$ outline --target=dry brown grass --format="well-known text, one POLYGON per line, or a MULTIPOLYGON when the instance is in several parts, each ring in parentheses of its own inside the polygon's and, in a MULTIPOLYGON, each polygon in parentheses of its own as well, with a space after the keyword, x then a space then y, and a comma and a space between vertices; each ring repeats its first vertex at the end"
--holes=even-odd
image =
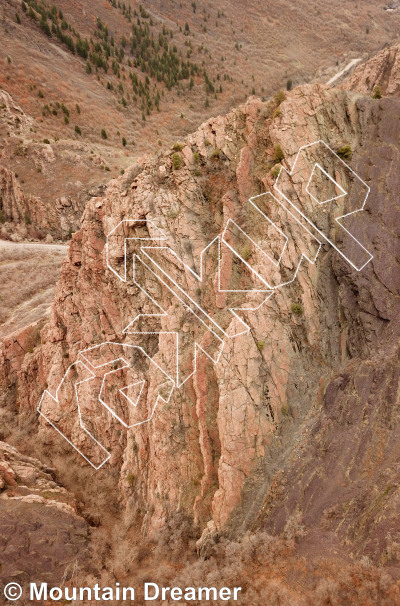
POLYGON ((4 337, 45 316, 48 311, 52 298, 55 285, 59 277, 61 264, 66 252, 66 248, 50 247, 46 251, 46 246, 4 243, 0 242, 0 337, 4 337))

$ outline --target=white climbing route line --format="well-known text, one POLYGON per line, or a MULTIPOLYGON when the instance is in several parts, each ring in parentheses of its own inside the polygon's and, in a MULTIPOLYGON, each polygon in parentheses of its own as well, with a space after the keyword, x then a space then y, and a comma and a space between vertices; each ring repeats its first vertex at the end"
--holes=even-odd
POLYGON ((229 218, 222 231, 200 252, 198 273, 184 262, 166 242, 168 238, 152 219, 123 219, 107 235, 105 251, 107 268, 119 281, 134 285, 146 304, 123 329, 124 334, 138 340, 138 344, 103 342, 79 352, 77 361, 70 365, 53 395, 46 388, 39 403, 38 412, 55 429, 97 470, 112 456, 95 436, 102 424, 102 415, 110 415, 127 429, 146 423, 152 419, 159 402, 168 403, 175 388, 181 388, 196 372, 199 355, 205 355, 215 363, 219 362, 226 341, 250 332, 247 315, 261 309, 277 289, 292 283, 296 278, 304 260, 315 265, 323 242, 327 242, 358 272, 374 258, 342 222, 364 209, 370 188, 323 140, 300 147, 290 171, 282 167, 274 186, 274 193, 268 192, 250 198, 242 218, 229 218), (174 351, 172 359, 166 360, 159 353, 153 356, 147 351, 149 339, 154 336, 168 339, 174 351), (223 272, 226 261, 236 266, 245 284, 230 284, 230 272, 223 272), (222 296, 225 304, 223 311, 218 305, 205 307, 198 299, 205 291, 213 301, 222 296), (188 342, 187 331, 179 322, 185 316, 192 332, 188 342), (72 424, 68 416, 77 415, 77 422, 72 424), (340 228, 332 231, 332 223, 340 228), (127 265, 131 254, 132 264, 127 265))

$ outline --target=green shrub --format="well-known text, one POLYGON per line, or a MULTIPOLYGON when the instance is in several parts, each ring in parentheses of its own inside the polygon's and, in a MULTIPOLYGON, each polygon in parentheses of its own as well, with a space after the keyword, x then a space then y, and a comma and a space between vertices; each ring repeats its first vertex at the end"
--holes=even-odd
POLYGON ((198 152, 194 152, 193 155, 193 157, 195 164, 199 164, 200 162, 200 156, 198 152))
POLYGON ((265 345, 265 341, 257 341, 257 347, 260 352, 262 351, 265 345))
POLYGON ((4 212, 0 210, 0 223, 3 224, 5 223, 5 217, 3 213, 4 212))
POLYGON ((246 261, 247 261, 251 258, 252 254, 250 247, 247 245, 245 245, 241 251, 241 257, 246 261))
POLYGON ((27 214, 29 213, 25 213, 24 217, 25 223, 26 225, 30 225, 31 224, 31 220, 29 215, 27 214))
POLYGON ((286 85, 287 92, 288 90, 289 92, 292 88, 292 79, 288 79, 286 85))
POLYGON ((41 92, 43 91, 39 89, 38 94, 39 98, 43 98, 44 96, 43 92, 41 92))
POLYGON ((81 128, 77 125, 75 125, 75 132, 79 135, 83 134, 82 133, 81 128))
POLYGON ((180 155, 180 154, 175 152, 172 156, 172 161, 174 170, 178 170, 182 165, 182 159, 180 155))
POLYGON ((281 165, 280 164, 276 164, 271 170, 270 172, 273 177, 273 178, 277 179, 281 169, 281 165))
POLYGON ((220 157, 220 151, 217 147, 216 149, 214 149, 211 155, 211 158, 214 159, 219 159, 220 157))
POLYGON ((381 99, 382 97, 382 91, 379 85, 376 85, 373 90, 372 94, 372 98, 377 99, 381 99))
POLYGON ((168 218, 174 219, 178 217, 179 213, 179 210, 176 210, 170 209, 167 214, 168 218))
POLYGON ((276 164, 277 163, 281 163, 284 158, 284 153, 280 144, 279 143, 275 145, 274 150, 274 154, 273 158, 276 164))
POLYGON ((175 142, 173 146, 173 150, 179 152, 180 150, 181 152, 183 148, 183 144, 179 142, 175 142))
POLYGON ((103 128, 101 131, 101 136, 103 140, 106 140, 108 138, 107 135, 106 130, 103 128))
POLYGON ((285 416, 289 416, 290 412, 290 410, 288 404, 284 404, 281 409, 282 414, 285 416))
POLYGON ((294 314, 301 315, 303 314, 303 308, 300 304, 296 303, 292 303, 291 306, 291 310, 294 314))
POLYGON ((274 113, 273 116, 274 119, 280 116, 281 116, 281 110, 278 108, 277 108, 274 113))
POLYGON ((286 97, 284 92, 283 90, 279 90, 274 96, 274 100, 276 105, 278 106, 284 101, 286 97))
POLYGON ((348 160, 351 159, 352 151, 350 145, 345 145, 343 146, 337 150, 337 154, 340 158, 344 160, 348 160))
POLYGON ((49 139, 45 138, 43 140, 44 145, 45 144, 50 144, 50 143, 49 139))

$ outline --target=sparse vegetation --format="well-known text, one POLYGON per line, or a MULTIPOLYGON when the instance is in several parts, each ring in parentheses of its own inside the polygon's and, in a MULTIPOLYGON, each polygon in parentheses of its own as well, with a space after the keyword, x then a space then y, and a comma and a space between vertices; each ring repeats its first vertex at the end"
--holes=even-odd
POLYGON ((272 176, 272 177, 276 179, 279 175, 280 171, 282 167, 280 164, 276 164, 271 170, 270 172, 272 176))
POLYGON ((341 147, 336 152, 339 157, 344 160, 350 160, 352 155, 352 151, 350 145, 345 145, 341 147))
POLYGON ((303 307, 298 303, 292 302, 291 305, 291 312, 297 315, 302 315, 303 313, 303 307))
POLYGON ((241 257, 246 261, 247 261, 251 258, 252 254, 252 252, 249 246, 249 245, 246 244, 242 249, 240 253, 241 257))
POLYGON ((284 158, 284 153, 282 148, 280 144, 279 143, 275 145, 274 150, 273 159, 275 163, 281 163, 284 158))
POLYGON ((75 125, 75 133, 79 134, 77 135, 82 135, 82 133, 81 128, 77 125, 75 125))
POLYGON ((274 96, 274 101, 277 107, 284 101, 286 97, 284 92, 281 88, 274 96))
POLYGON ((103 127, 103 129, 101 129, 101 136, 103 140, 106 140, 108 138, 107 135, 106 131, 103 127))
POLYGON ((176 170, 178 170, 182 165, 182 159, 179 153, 175 152, 172 156, 173 169, 176 170))
MULTIPOLYGON (((44 312, 48 307, 51 301, 54 287, 59 277, 61 265, 65 253, 52 250, 46 251, 42 249, 36 250, 33 246, 27 247, 19 245, 0 248, 0 263, 2 267, 2 290, 8 294, 1 300, 0 311, 0 338, 42 317, 44 312)), ((0 223, 4 222, 4 215, 0 210, 0 223)), ((36 234, 32 230, 32 236, 36 234)), ((27 229, 33 230, 32 226, 27 229)))
POLYGON ((380 86, 379 85, 375 85, 372 94, 372 98, 377 99, 381 99, 382 97, 382 91, 380 86))

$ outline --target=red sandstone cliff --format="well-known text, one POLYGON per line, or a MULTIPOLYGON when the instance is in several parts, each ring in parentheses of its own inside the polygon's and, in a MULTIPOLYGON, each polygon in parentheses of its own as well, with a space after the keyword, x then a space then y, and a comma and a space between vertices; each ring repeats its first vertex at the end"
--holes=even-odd
MULTIPOLYGON (((371 188, 364 211, 353 216, 347 225, 375 257, 360 273, 325 242, 315 264, 304 262, 294 281, 276 292, 258 311, 244 314, 251 331, 228 342, 218 364, 200 356, 196 373, 158 409, 152 421, 126 431, 109 412, 94 407, 85 411, 92 431, 112 457, 100 473, 102 478, 114 478, 126 529, 135 529, 135 539, 172 532, 177 518, 190 525, 190 537, 198 538, 208 523, 199 550, 219 535, 238 536, 245 530, 266 531, 300 539, 304 530, 290 535, 287 522, 301 516, 308 536, 300 541, 299 556, 332 558, 331 568, 344 566, 353 557, 368 556, 378 566, 389 562, 395 576, 398 570, 397 532, 399 509, 399 365, 399 170, 399 101, 396 97, 379 100, 324 86, 303 86, 292 91, 282 103, 263 103, 256 98, 225 116, 209 120, 179 146, 138 163, 122 177, 110 183, 104 197, 91 199, 85 211, 81 230, 74 235, 53 304, 50 322, 41 330, 5 340, 0 351, 2 407, 22 417, 33 415, 45 387, 52 393, 80 351, 105 341, 135 344, 135 338, 121 331, 146 305, 136 285, 123 282, 106 267, 106 236, 124 218, 140 218, 142 234, 153 235, 146 221, 154 221, 166 233, 170 247, 191 267, 196 268, 201 251, 217 236, 230 217, 241 217, 250 196, 272 189, 276 175, 271 173, 282 148, 281 163, 290 170, 299 147, 322 138, 334 150, 350 145, 352 167, 371 188)), ((46 444, 42 454, 60 466, 82 466, 82 460, 45 422, 32 423, 35 444, 46 444)), ((284 211, 274 217, 291 241, 281 275, 292 276, 305 237, 284 211)), ((86 448, 73 402, 46 411, 86 448)), ((178 325, 193 346, 194 326, 178 306, 174 315, 170 296, 162 292, 159 299, 171 313, 161 328, 172 330, 178 325)), ((148 336, 140 342, 158 361, 172 358, 171 342, 148 336)), ((314 222, 321 220, 332 238, 338 235, 332 212, 323 218, 312 208, 314 222)), ((235 265, 228 260, 224 265, 224 280, 235 280, 235 265)), ((293 195, 301 200, 303 183, 294 184, 293 195)), ((213 299, 225 310, 214 285, 213 299)), ((188 271, 182 278, 185 288, 189 287, 188 271)), ((312 249, 314 240, 310 235, 306 250, 312 249)), ((150 291, 157 288, 150 281, 146 284, 150 291)))

